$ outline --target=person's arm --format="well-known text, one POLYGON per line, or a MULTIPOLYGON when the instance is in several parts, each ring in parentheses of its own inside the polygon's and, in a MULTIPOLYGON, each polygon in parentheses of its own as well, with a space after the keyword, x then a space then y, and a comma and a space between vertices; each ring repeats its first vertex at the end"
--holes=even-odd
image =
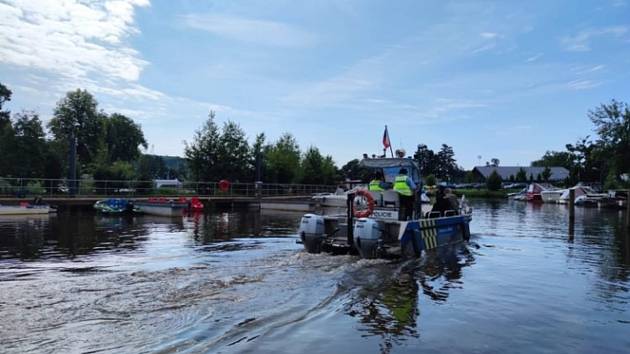
POLYGON ((417 187, 414 181, 409 177, 407 177, 407 183, 410 188, 411 189, 415 191, 417 188, 417 187))

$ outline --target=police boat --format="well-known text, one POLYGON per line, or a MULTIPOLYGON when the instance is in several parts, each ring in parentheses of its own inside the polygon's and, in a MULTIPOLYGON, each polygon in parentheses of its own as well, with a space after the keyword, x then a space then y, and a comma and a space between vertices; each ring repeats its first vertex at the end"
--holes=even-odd
POLYGON ((472 209, 467 206, 463 196, 456 210, 443 208, 443 202, 440 208, 435 208, 430 204, 422 203, 421 192, 421 176, 418 164, 411 158, 395 157, 390 158, 364 158, 359 164, 376 173, 381 172, 385 182, 394 188, 373 188, 359 187, 349 191, 345 214, 337 215, 306 214, 301 218, 298 234, 307 252, 312 253, 327 252, 337 254, 358 254, 362 258, 419 257, 425 252, 439 247, 469 240, 470 236, 469 224, 472 219, 472 209), (407 170, 407 175, 419 188, 402 194, 395 184, 401 182, 399 174, 402 169, 407 170))

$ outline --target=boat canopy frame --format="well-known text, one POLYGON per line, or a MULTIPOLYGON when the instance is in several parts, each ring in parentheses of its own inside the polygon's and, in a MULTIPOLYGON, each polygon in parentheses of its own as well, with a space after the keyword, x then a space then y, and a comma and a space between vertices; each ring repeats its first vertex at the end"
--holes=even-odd
MULTIPOLYGON (((360 166, 370 169, 382 169, 387 180, 389 174, 385 172, 388 170, 394 170, 396 175, 398 174, 398 170, 402 168, 407 169, 409 178, 410 176, 414 182, 414 183, 421 184, 421 172, 419 166, 416 161, 410 158, 368 158, 360 161, 360 166)), ((388 180, 387 182, 393 182, 388 180)))

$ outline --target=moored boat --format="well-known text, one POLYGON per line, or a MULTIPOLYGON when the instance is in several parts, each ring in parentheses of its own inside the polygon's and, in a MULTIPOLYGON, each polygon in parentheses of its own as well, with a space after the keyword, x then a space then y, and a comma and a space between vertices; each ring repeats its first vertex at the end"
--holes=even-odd
POLYGON ((27 203, 22 203, 19 205, 0 205, 0 216, 11 215, 39 215, 53 213, 57 210, 47 205, 34 205, 27 203))
POLYGON ((566 190, 567 189, 549 189, 541 191, 541 198, 543 202, 548 203, 557 203, 562 195, 566 190))
POLYGON ((177 216, 182 216, 189 207, 189 202, 163 198, 150 198, 147 200, 135 201, 134 206, 141 212, 151 215, 172 217, 177 216))
MULTIPOLYGON (((312 253, 326 252, 337 253, 357 253, 363 258, 370 258, 399 256, 420 257, 424 252, 450 244, 468 240, 470 236, 469 224, 472 218, 472 210, 464 205, 456 210, 423 210, 420 194, 415 192, 412 213, 413 217, 409 219, 402 218, 404 205, 399 194, 393 190, 373 191, 359 189, 348 194, 346 206, 346 215, 321 215, 310 213, 303 216, 300 223, 299 236, 307 252, 312 253)), ((404 168, 409 172, 408 176, 417 184, 421 183, 419 167, 414 160, 407 158, 374 158, 361 160, 361 165, 369 169, 378 169, 382 171, 386 182, 393 182, 400 169, 404 168)))
POLYGON ((141 211, 136 207, 131 202, 126 199, 114 198, 109 198, 111 199, 99 200, 94 204, 94 208, 99 212, 105 214, 119 214, 137 212, 141 211))

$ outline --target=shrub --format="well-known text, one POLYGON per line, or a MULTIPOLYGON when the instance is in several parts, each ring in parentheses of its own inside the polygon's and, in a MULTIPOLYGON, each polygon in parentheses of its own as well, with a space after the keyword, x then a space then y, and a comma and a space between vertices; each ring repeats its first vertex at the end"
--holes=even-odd
POLYGON ((425 182, 427 186, 435 186, 437 182, 436 177, 432 174, 431 174, 426 177, 425 182))
POLYGON ((498 173, 497 173, 495 169, 490 175, 487 180, 486 185, 487 183, 487 189, 491 191, 496 191, 501 189, 502 181, 502 180, 498 173))

